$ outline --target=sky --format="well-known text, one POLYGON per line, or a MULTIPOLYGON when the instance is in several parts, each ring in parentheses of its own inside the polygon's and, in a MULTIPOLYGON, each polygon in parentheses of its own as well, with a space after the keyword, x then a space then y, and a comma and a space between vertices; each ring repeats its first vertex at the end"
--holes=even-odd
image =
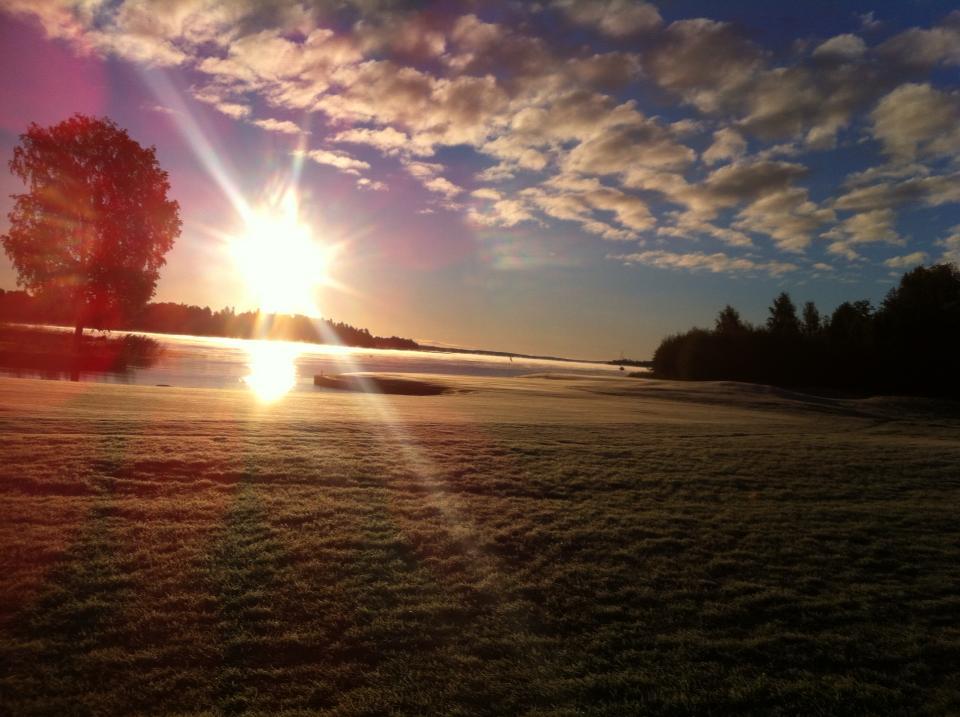
MULTIPOLYGON (((960 261, 960 12, 953 3, 922 0, 887 2, 632 2, 621 0, 530 2, 433 2, 253 0, 0 0, 0 158, 5 166, 27 124, 52 125, 77 112, 112 118, 143 146, 154 146, 182 211, 183 229, 161 275, 155 300, 252 309, 256 302, 230 254, 230 237, 245 230, 237 203, 259 203, 285 187, 297 188, 302 216, 317 241, 337 248, 317 300, 323 315, 384 334, 450 345, 588 358, 649 357, 663 336, 697 325, 709 327, 721 306, 732 303, 748 320, 763 322, 771 298, 783 290, 828 312, 842 301, 868 298, 878 303, 903 272, 921 263, 960 261)), ((0 171, 0 233, 20 182, 0 171)), ((0 258, 0 288, 15 288, 16 274, 5 256, 0 258)))

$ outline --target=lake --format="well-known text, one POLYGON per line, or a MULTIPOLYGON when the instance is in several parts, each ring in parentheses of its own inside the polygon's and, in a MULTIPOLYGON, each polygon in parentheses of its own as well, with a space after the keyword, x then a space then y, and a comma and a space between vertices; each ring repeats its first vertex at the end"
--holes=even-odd
MULTIPOLYGON (((621 373, 619 367, 601 363, 482 355, 467 353, 374 349, 278 341, 267 341, 130 332, 152 337, 165 347, 159 362, 148 368, 133 368, 124 373, 87 372, 80 375, 80 380, 101 382, 186 387, 253 389, 259 393, 313 390, 313 375, 358 372, 420 373, 440 375, 513 376, 535 373, 556 372, 589 375, 613 375, 621 373)), ((0 375, 39 376, 36 372, 0 370, 0 375)), ((70 378, 66 374, 43 375, 51 379, 70 378)), ((125 334, 118 331, 110 335, 125 334)))

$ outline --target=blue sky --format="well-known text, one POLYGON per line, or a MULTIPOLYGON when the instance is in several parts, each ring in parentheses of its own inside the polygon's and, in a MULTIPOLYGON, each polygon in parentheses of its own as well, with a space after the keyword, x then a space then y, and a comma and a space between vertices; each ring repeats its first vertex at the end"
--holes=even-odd
MULTIPOLYGON (((880 299, 903 271, 919 263, 960 259, 960 13, 946 2, 669 2, 596 1, 435 3, 357 2, 36 1, 0 0, 0 91, 0 159, 6 160, 27 123, 51 124, 77 112, 110 116, 143 144, 154 144, 181 208, 185 226, 163 272, 156 298, 247 309, 252 301, 228 254, 229 236, 243 230, 231 195, 255 202, 279 183, 297 183, 303 213, 318 239, 340 247, 319 301, 323 314, 371 329, 450 344, 590 357, 649 356, 663 334, 708 323, 726 302, 760 322, 771 297, 783 289, 828 311, 845 299, 880 299)), ((16 276, 4 257, 0 262, 0 286, 12 288, 16 276)), ((2 175, 0 193, 20 191, 15 179, 2 175)))

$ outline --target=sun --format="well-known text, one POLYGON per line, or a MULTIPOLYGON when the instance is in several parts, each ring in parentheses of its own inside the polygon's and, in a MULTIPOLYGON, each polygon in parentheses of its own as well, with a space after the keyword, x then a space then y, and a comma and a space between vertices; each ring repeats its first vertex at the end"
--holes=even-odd
POLYGON ((316 297, 318 289, 327 282, 330 251, 315 240, 311 228, 300 218, 299 203, 295 190, 288 190, 277 199, 266 203, 248 213, 244 232, 231 241, 232 254, 250 292, 261 311, 268 313, 299 314, 315 317, 320 315, 316 297))

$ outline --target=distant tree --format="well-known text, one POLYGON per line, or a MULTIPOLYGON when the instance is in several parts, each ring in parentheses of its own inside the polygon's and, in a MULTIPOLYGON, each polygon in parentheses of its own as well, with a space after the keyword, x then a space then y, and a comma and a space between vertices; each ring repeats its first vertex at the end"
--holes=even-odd
POLYGON ((27 185, 27 193, 14 196, 14 205, 9 214, 10 228, 0 241, 18 273, 18 284, 70 308, 74 317, 75 334, 78 344, 85 326, 102 328, 144 306, 154 293, 161 266, 180 231, 179 204, 166 197, 170 187, 167 174, 158 165, 155 148, 143 148, 111 120, 78 115, 45 129, 33 123, 21 137, 9 163, 10 171, 27 185))
POLYGON ((837 307, 831 316, 827 329, 828 336, 832 342, 839 345, 844 344, 865 344, 869 339, 872 328, 873 308, 869 300, 861 300, 854 302, 844 302, 837 307))
POLYGON ((888 366, 888 373, 899 378, 899 388, 912 391, 919 390, 928 393, 960 394, 960 381, 957 369, 960 364, 960 269, 954 264, 941 264, 928 267, 920 266, 903 275, 898 286, 890 290, 876 315, 877 343, 888 366))
POLYGON ((810 337, 818 335, 821 329, 821 315, 814 302, 809 301, 804 304, 802 315, 802 324, 801 329, 804 335, 810 337))
POLYGON ((904 330, 909 328, 918 333, 927 328, 918 325, 918 321, 928 325, 931 330, 935 330, 936 326, 946 318, 956 316, 960 310, 960 269, 957 265, 945 263, 928 267, 921 266, 903 275, 898 286, 890 290, 881 306, 881 313, 886 320, 897 323, 904 330))
POLYGON ((736 331, 743 324, 734 308, 727 306, 717 316, 715 332, 696 329, 666 337, 654 353, 652 364, 655 377, 676 379, 752 381, 784 386, 840 389, 845 391, 907 393, 960 399, 960 373, 957 369, 960 352, 960 267, 951 263, 913 269, 902 277, 898 286, 891 290, 878 311, 866 300, 842 303, 825 319, 811 301, 804 304, 801 321, 789 296, 782 292, 772 303, 766 331, 736 331))
POLYGON ((715 330, 718 334, 725 335, 736 335, 744 333, 748 330, 747 325, 743 322, 739 313, 736 309, 728 304, 719 313, 715 322, 715 330))
POLYGON ((782 292, 774 301, 769 310, 770 315, 767 321, 767 328, 772 334, 787 335, 796 335, 800 333, 800 324, 795 306, 788 293, 782 292))

